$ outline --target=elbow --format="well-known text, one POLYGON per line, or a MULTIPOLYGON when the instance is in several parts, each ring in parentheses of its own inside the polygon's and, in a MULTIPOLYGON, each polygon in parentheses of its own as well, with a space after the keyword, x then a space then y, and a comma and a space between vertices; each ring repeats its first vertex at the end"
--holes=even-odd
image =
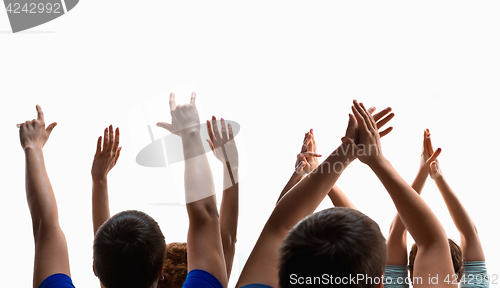
POLYGON ((186 204, 188 215, 190 219, 197 219, 201 221, 206 221, 210 220, 211 221, 215 220, 218 221, 219 219, 219 215, 216 204, 215 200, 215 196, 211 196, 197 201, 186 204))
POLYGON ((232 250, 234 251, 237 240, 235 232, 234 234, 226 233, 228 234, 222 235, 222 239, 223 247, 225 247, 225 251, 227 247, 227 249, 232 250))
MULTIPOLYGON (((190 222, 194 221, 197 223, 201 223, 206 224, 219 221, 219 215, 215 203, 200 203, 194 202, 196 203, 189 203, 187 206, 190 222)), ((197 201, 200 202, 202 201, 197 201)))

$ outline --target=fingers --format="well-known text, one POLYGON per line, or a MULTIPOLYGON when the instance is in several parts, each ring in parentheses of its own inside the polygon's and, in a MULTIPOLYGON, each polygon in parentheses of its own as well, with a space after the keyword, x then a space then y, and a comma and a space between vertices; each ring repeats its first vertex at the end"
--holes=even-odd
MULTIPOLYGON (((356 103, 352 106, 351 107, 352 110, 356 120, 360 129, 360 130, 367 131, 368 131, 368 127, 366 122, 364 118, 359 110, 361 110, 361 108, 357 102, 355 101, 353 102, 356 103)), ((351 118, 350 116, 349 123, 350 125, 351 123, 351 118)))
POLYGON ((372 106, 366 111, 371 115, 376 109, 376 107, 372 106))
POLYGON ((232 125, 231 127, 230 123, 228 123, 228 131, 229 141, 230 141, 234 139, 232 125))
POLYGON ((114 139, 113 144, 112 151, 116 152, 116 154, 119 147, 120 137, 120 131, 118 127, 116 129, 116 135, 114 139))
POLYGON ((212 116, 212 127, 215 140, 217 140, 217 141, 221 139, 221 138, 218 128, 215 116, 212 116))
POLYGON ((37 120, 41 121, 43 124, 44 120, 44 114, 40 105, 36 105, 37 115, 37 120))
POLYGON ((296 167, 295 168, 296 173, 303 173, 303 170, 306 165, 305 161, 300 161, 296 167))
POLYGON ((383 137, 390 133, 393 129, 392 125, 391 127, 388 128, 381 132, 379 132, 380 137, 383 137))
POLYGON ((46 128, 46 132, 50 135, 52 131, 57 125, 57 124, 58 123, 54 122, 52 123, 46 128))
POLYGON ((116 154, 115 163, 117 162, 121 152, 122 148, 123 147, 119 147, 117 150, 116 154))
POLYGON ((191 95, 190 103, 194 105, 195 105, 196 93, 193 91, 191 95))
POLYGON ((304 141, 301 149, 301 152, 305 152, 308 151, 309 144, 311 141, 311 135, 309 133, 305 133, 304 141))
POLYGON ((437 173, 438 170, 437 165, 437 161, 434 161, 430 163, 430 171, 431 175, 437 173))
POLYGON ((367 126, 371 129, 375 129, 376 125, 374 121, 372 116, 367 112, 365 107, 363 103, 359 103, 359 107, 361 107, 361 114, 364 118, 367 123, 367 126))
POLYGON ((376 121, 377 129, 380 129, 382 127, 394 118, 395 115, 396 114, 392 113, 390 114, 386 117, 379 121, 374 119, 376 121))
POLYGON ((437 157, 441 154, 442 149, 440 148, 438 148, 427 161, 427 163, 431 163, 436 161, 437 157))
MULTIPOLYGON (((213 147, 214 140, 214 136, 213 134, 211 125, 209 120, 207 120, 207 129, 210 140, 211 147, 212 145, 213 147)), ((208 141, 208 139, 206 140, 208 141)), ((213 151, 213 148, 212 149, 213 151)))
POLYGON ((173 129, 172 128, 172 124, 171 124, 164 122, 159 122, 155 125, 158 127, 164 128, 165 129, 172 133, 174 133, 173 129))
POLYGON ((427 138, 426 145, 429 152, 429 154, 435 153, 434 152, 434 150, 432 144, 431 137, 429 129, 426 130, 427 134, 427 138))
POLYGON ((102 136, 101 135, 98 139, 97 144, 96 154, 100 153, 101 151, 102 140, 102 136))
POLYGON ((303 152, 298 154, 297 156, 298 158, 309 157, 320 157, 323 155, 310 151, 306 152, 303 152))
POLYGON ((311 127, 310 132, 310 139, 311 139, 309 144, 308 147, 308 151, 316 152, 317 147, 316 144, 314 137, 313 130, 311 127))
POLYGON ((169 101, 170 111, 172 112, 174 111, 176 107, 175 98, 175 94, 172 92, 171 92, 169 97, 169 101))
POLYGON ((109 143, 109 134, 108 127, 106 127, 104 131, 104 142, 102 151, 107 151, 109 143))
POLYGON ((108 151, 108 152, 112 150, 114 139, 114 133, 112 125, 110 125, 109 128, 109 140, 108 145, 106 150, 108 151))
POLYGON ((205 140, 208 142, 208 143, 212 151, 216 150, 215 149, 215 148, 212 141, 208 139, 205 140))
POLYGON ((226 143, 228 139, 227 135, 225 122, 223 118, 221 118, 221 130, 222 138, 224 141, 224 143, 226 143))
POLYGON ((374 120, 377 121, 379 120, 393 110, 392 109, 391 107, 390 107, 388 107, 384 109, 374 115, 373 116, 374 120))

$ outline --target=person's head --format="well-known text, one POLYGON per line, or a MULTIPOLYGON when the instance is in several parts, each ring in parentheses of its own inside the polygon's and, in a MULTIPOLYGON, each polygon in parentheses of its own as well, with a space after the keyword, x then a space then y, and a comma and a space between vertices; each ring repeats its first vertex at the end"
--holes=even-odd
MULTIPOLYGON (((448 240, 451 254, 455 273, 459 277, 456 279, 461 279, 463 272, 463 256, 462 251, 459 245, 456 244, 453 240, 449 239, 448 240)), ((409 259, 409 263, 408 268, 410 272, 410 277, 413 278, 413 271, 415 260, 418 250, 417 245, 413 244, 410 252, 409 259)))
POLYGON ((174 242, 167 244, 166 249, 166 253, 165 258, 163 263, 163 267, 164 279, 158 282, 158 288, 181 288, 187 276, 187 243, 174 242))
POLYGON ((163 235, 156 221, 145 213, 139 211, 129 210, 117 214, 110 218, 100 227, 95 236, 93 245, 94 271, 96 275, 100 280, 104 287, 109 288, 120 287, 149 288, 156 284, 157 280, 162 277, 162 266, 165 255, 166 243, 163 235))
POLYGON ((314 281, 320 280, 314 284, 346 284, 341 282, 347 280, 347 287, 382 287, 381 278, 385 268, 387 256, 387 248, 385 240, 377 223, 359 211, 347 208, 331 208, 312 214, 304 219, 292 228, 284 240, 280 249, 279 270, 279 279, 280 287, 294 287, 303 282, 307 284, 307 280, 314 281), (363 275, 364 279, 357 279, 358 275, 363 275), (351 281, 352 277, 356 277, 356 281, 351 281))

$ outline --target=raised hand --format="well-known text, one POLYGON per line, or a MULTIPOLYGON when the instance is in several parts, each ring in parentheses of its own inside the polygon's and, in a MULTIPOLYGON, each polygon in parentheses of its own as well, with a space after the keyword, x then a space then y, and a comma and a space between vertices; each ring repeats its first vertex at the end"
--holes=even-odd
POLYGON ((238 167, 238 154, 236 144, 234 140, 233 131, 231 126, 228 122, 227 127, 223 118, 221 118, 221 134, 219 132, 215 116, 212 116, 212 123, 207 119, 207 128, 210 139, 206 139, 210 146, 213 152, 217 159, 224 163, 229 162, 233 168, 233 166, 238 167))
MULTIPOLYGON (((377 129, 379 130, 392 119, 396 115, 393 113, 387 114, 392 111, 392 107, 388 107, 372 116, 377 124, 377 129)), ((358 125, 356 119, 354 115, 350 113, 349 116, 349 121, 345 136, 350 138, 356 143, 358 143, 358 129, 359 131, 358 125)), ((393 127, 389 127, 383 131, 379 132, 381 138, 388 134, 393 130, 393 127)), ((371 116, 376 109, 376 108, 372 106, 367 111, 371 116)))
MULTIPOLYGON (((352 109, 354 116, 354 120, 351 115, 346 134, 352 135, 355 125, 353 121, 357 122, 358 130, 358 142, 356 143, 352 138, 345 136, 341 139, 344 143, 349 145, 354 156, 358 157, 360 161, 366 164, 369 164, 375 161, 380 157, 383 157, 380 142, 380 135, 378 131, 379 127, 374 118, 365 108, 363 104, 354 100, 353 103, 352 109)), ((388 116, 379 122, 384 123, 380 127, 387 123, 393 117, 393 113, 392 116, 388 116), (390 117, 390 119, 386 120, 385 119, 390 117)), ((391 127, 383 131, 385 135, 390 132, 392 127, 391 127)), ((391 110, 383 109, 379 114, 387 110, 386 114, 391 110)))
POLYGON ((314 138, 313 129, 310 129, 310 131, 306 133, 304 139, 301 151, 297 156, 297 159, 295 165, 295 172, 301 176, 304 176, 309 173, 316 168, 319 164, 317 157, 321 157, 321 155, 317 154, 316 147, 316 143, 314 138))
POLYGON ((218 129, 215 116, 212 116, 212 125, 208 119, 207 122, 207 128, 210 139, 206 139, 217 159, 221 161, 225 167, 224 172, 224 190, 238 183, 238 153, 235 141, 234 140, 233 131, 231 126, 228 122, 227 127, 223 118, 221 118, 221 127, 222 137, 218 129))
POLYGON ((420 170, 424 171, 429 172, 431 168, 431 163, 436 162, 436 166, 438 162, 437 157, 441 152, 441 148, 439 148, 435 151, 433 150, 432 143, 430 137, 430 132, 427 128, 424 132, 424 136, 422 152, 420 162, 420 170))
POLYGON ((164 128, 170 132, 174 134, 178 135, 182 137, 191 133, 200 131, 200 124, 198 112, 195 105, 196 93, 192 92, 190 103, 181 105, 176 105, 175 101, 175 97, 174 93, 171 93, 169 103, 170 107, 170 111, 172 118, 172 122, 171 124, 164 122, 158 122, 156 126, 164 128))
POLYGON ((119 147, 120 136, 120 132, 119 128, 116 128, 116 132, 114 134, 112 124, 104 130, 104 136, 99 136, 97 143, 97 147, 91 171, 92 176, 93 180, 106 179, 109 172, 115 165, 119 158, 122 147, 119 147))
POLYGON ((32 121, 27 121, 24 123, 16 125, 20 128, 20 139, 22 148, 25 149, 29 147, 34 148, 43 148, 49 137, 52 131, 57 124, 58 123, 51 123, 46 129, 45 127, 44 114, 40 105, 36 105, 37 115, 37 119, 33 119, 32 121))

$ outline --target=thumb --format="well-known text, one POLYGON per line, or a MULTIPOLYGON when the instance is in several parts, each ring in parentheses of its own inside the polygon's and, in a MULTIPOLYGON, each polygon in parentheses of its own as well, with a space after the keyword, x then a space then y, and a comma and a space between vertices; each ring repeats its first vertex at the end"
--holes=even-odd
POLYGON ((304 166, 305 168, 306 163, 303 161, 301 161, 297 166, 295 169, 296 173, 302 173, 303 171, 304 166))
POLYGON ((161 127, 169 131, 170 132, 175 134, 172 127, 172 124, 171 124, 164 122, 158 122, 156 125, 156 126, 161 127))
POLYGON ((351 145, 353 146, 355 151, 358 151, 359 149, 353 140, 353 139, 344 136, 344 137, 341 138, 342 142, 345 144, 351 145))
POLYGON ((208 142, 208 143, 212 151, 214 151, 215 154, 215 148, 212 142, 208 139, 205 140, 208 142))
POLYGON ((46 132, 50 133, 48 134, 50 135, 52 131, 57 124, 58 123, 54 122, 52 123, 46 128, 46 132))
POLYGON ((430 167, 430 171, 432 174, 437 172, 437 163, 438 162, 435 161, 431 162, 430 167))
POLYGON ((347 148, 345 152, 342 153, 345 155, 347 155, 352 153, 353 156, 358 157, 357 155, 359 155, 359 150, 361 150, 355 143, 352 138, 346 137, 345 136, 341 139, 344 144, 347 144, 347 148))

